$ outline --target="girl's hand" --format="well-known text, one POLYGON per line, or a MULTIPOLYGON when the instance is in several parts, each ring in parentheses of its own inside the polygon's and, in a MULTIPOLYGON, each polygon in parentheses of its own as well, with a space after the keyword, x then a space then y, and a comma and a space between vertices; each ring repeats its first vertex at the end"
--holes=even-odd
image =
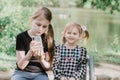
POLYGON ((41 43, 37 41, 31 41, 30 46, 30 48, 33 54, 33 56, 41 56, 42 55, 44 51, 43 52, 43 48, 41 43))
POLYGON ((61 79, 59 80, 69 80, 65 77, 61 77, 61 79))
POLYGON ((68 79, 70 80, 74 80, 76 79, 72 77, 70 78, 68 79))

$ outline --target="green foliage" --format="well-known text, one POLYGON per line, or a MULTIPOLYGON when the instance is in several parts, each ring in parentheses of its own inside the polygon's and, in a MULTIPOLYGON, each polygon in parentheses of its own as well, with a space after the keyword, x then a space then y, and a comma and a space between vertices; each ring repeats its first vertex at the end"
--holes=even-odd
POLYGON ((25 7, 26 7, 29 6, 27 7, 37 6, 38 4, 39 3, 35 0, 21 0, 21 5, 25 7))
POLYGON ((4 53, 8 55, 10 55, 14 56, 15 54, 15 38, 17 34, 29 28, 28 25, 29 27, 29 22, 30 14, 32 14, 31 9, 27 8, 21 9, 23 10, 17 10, 20 8, 16 8, 15 11, 16 12, 10 12, 12 13, 7 12, 10 13, 6 15, 9 15, 1 18, 0 19, 1 28, 0 39, 0 44, 1 42, 0 48, 0 52, 1 52, 0 54, 4 53))
POLYGON ((117 64, 120 65, 120 55, 118 54, 112 54, 108 53, 110 54, 105 54, 104 57, 104 61, 111 63, 117 64))
POLYGON ((97 65, 97 63, 101 62, 105 62, 109 63, 116 64, 120 65, 120 55, 118 54, 109 53, 105 52, 96 52, 92 51, 87 54, 94 56, 92 57, 94 57, 95 65, 97 65))
POLYGON ((115 10, 119 12, 120 10, 120 1, 118 0, 76 0, 76 6, 78 7, 82 7, 87 4, 84 4, 88 2, 91 4, 91 8, 95 8, 94 7, 98 9, 106 10, 107 8, 110 9, 110 13, 113 13, 115 10))
POLYGON ((0 39, 0 44, 1 42, 0 48, 0 52, 3 52, 8 55, 13 55, 14 57, 15 53, 15 39, 14 39, 9 36, 5 36, 4 34, 4 37, 0 39))
POLYGON ((103 10, 106 10, 106 8, 110 8, 110 11, 112 14, 114 10, 120 11, 120 6, 119 8, 120 2, 120 1, 116 0, 96 0, 96 2, 93 1, 93 4, 96 4, 96 8, 99 8, 103 10))
POLYGON ((1 3, 0 5, 0 11, 4 10, 3 9, 3 5, 1 3))
POLYGON ((9 70, 5 67, 0 66, 0 71, 7 71, 9 70))
POLYGON ((1 34, 0 32, 0 37, 2 37, 2 33, 4 30, 6 26, 10 24, 10 17, 9 16, 5 16, 5 17, 0 18, 0 30, 1 34))
POLYGON ((12 69, 12 70, 15 69, 16 65, 15 66, 16 60, 16 58, 15 57, 4 54, 1 54, 0 59, 0 71, 8 71, 12 69))
POLYGON ((1 42, 0 47, 0 52, 1 52, 0 54, 4 53, 5 54, 14 56, 15 54, 15 45, 16 43, 15 38, 17 34, 25 30, 29 29, 30 24, 29 21, 30 23, 30 18, 32 14, 33 13, 35 8, 34 7, 28 8, 30 7, 23 7, 25 8, 21 7, 17 7, 12 11, 13 10, 9 11, 11 12, 7 11, 8 14, 4 15, 5 17, 0 18, 1 25, 4 26, 1 30, 0 35, 0 44, 1 42))
POLYGON ((5 28, 10 22, 10 17, 9 16, 5 16, 5 17, 0 18, 0 28, 5 28))
POLYGON ((117 45, 120 43, 120 39, 118 35, 115 35, 112 43, 111 44, 112 52, 113 50, 115 54, 116 53, 120 52, 120 51, 119 48, 120 50, 120 45, 117 45))
POLYGON ((59 5, 59 0, 50 0, 52 4, 53 7, 58 7, 59 5))
POLYGON ((85 3, 87 0, 76 0, 75 2, 77 7, 83 7, 85 3))
POLYGON ((60 3, 59 5, 59 0, 42 0, 38 1, 39 5, 42 6, 48 6, 55 7, 59 7, 60 3))

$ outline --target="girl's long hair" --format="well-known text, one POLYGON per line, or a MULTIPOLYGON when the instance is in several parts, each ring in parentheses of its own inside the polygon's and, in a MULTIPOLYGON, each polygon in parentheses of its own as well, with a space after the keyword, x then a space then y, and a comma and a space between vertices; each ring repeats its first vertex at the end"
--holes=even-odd
MULTIPOLYGON (((47 42, 48 47, 48 51, 50 58, 50 63, 52 61, 54 53, 54 33, 53 28, 51 24, 49 24, 48 30, 45 34, 45 35, 47 42)), ((32 20, 39 18, 42 14, 50 23, 52 19, 52 14, 50 10, 48 8, 44 7, 40 8, 39 8, 32 17, 31 20, 32 20)))

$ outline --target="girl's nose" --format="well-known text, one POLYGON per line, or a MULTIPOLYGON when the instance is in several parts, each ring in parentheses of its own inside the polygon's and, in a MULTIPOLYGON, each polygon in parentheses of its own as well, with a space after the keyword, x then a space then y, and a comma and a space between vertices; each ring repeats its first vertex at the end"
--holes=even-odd
POLYGON ((42 30, 43 28, 43 26, 41 26, 37 29, 42 30))
POLYGON ((70 34, 71 38, 73 35, 74 34, 70 34))

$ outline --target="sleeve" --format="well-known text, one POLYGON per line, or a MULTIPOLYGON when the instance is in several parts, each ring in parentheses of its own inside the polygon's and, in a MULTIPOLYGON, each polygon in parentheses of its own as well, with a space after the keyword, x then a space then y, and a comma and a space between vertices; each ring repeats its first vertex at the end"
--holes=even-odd
POLYGON ((16 40, 16 50, 25 50, 25 46, 23 45, 25 45, 23 39, 21 35, 17 35, 16 40))
POLYGON ((60 56, 59 47, 57 45, 54 50, 56 51, 54 51, 55 53, 54 54, 52 66, 52 70, 54 75, 54 79, 57 80, 59 80, 61 77, 62 76, 61 73, 59 62, 60 62, 60 56))
POLYGON ((76 80, 77 79, 83 80, 86 76, 87 66, 86 68, 87 64, 87 53, 86 48, 82 48, 81 51, 82 54, 79 56, 81 57, 78 63, 77 71, 76 71, 73 76, 76 80))

